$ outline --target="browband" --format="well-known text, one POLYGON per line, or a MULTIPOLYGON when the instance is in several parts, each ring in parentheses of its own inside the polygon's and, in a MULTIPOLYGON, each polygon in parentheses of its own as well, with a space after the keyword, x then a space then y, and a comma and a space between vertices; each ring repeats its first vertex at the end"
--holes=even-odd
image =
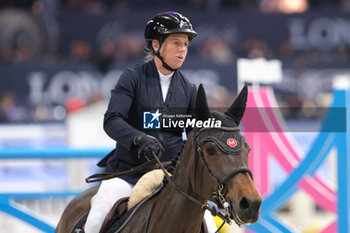
POLYGON ((202 147, 205 142, 211 141, 217 144, 217 145, 224 153, 229 154, 240 154, 242 151, 244 147, 245 140, 244 136, 241 135, 238 127, 223 127, 219 128, 203 128, 198 131, 194 139, 196 142, 197 146, 202 147), (207 131, 204 134, 203 131, 207 131))

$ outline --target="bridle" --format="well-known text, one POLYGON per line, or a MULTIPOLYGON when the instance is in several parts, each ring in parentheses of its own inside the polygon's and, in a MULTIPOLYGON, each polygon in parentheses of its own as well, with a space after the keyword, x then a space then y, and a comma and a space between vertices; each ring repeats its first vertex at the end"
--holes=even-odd
MULTIPOLYGON (((245 166, 238 167, 233 170, 228 174, 221 178, 220 178, 213 173, 205 161, 202 149, 202 147, 205 142, 212 141, 227 155, 232 155, 234 156, 242 153, 244 146, 245 142, 245 138, 241 135, 238 127, 222 127, 218 128, 202 128, 198 130, 194 130, 192 142, 194 148, 197 148, 196 152, 198 154, 208 171, 211 176, 218 185, 217 191, 212 194, 213 197, 219 207, 225 210, 226 215, 223 215, 223 220, 229 224, 233 218, 232 214, 230 210, 233 209, 231 201, 228 201, 225 195, 226 186, 226 182, 240 173, 248 173, 253 180, 253 176, 251 170, 245 166), (235 140, 235 146, 231 147, 227 142, 228 138, 229 139, 235 140)), ((214 213, 218 211, 214 210, 213 209, 214 213)))
MULTIPOLYGON (((236 155, 241 153, 243 149, 245 140, 243 136, 241 135, 238 127, 224 127, 216 128, 206 127, 208 128, 194 129, 193 131, 192 138, 193 148, 195 149, 195 153, 201 158, 201 162, 203 162, 209 173, 216 183, 217 183, 218 187, 217 191, 212 194, 213 197, 220 209, 224 209, 223 213, 219 211, 214 207, 202 202, 186 193, 179 188, 173 180, 168 174, 163 166, 160 166, 163 170, 167 179, 172 186, 183 195, 188 199, 197 204, 201 206, 202 209, 207 209, 211 212, 213 216, 218 216, 224 220, 224 222, 231 223, 231 219, 234 219, 230 210, 233 210, 232 203, 228 201, 225 195, 226 186, 226 182, 232 178, 240 173, 248 173, 253 180, 253 176, 251 170, 245 166, 239 167, 233 170, 228 174, 221 178, 217 177, 210 169, 205 161, 202 149, 204 142, 210 141, 214 141, 221 150, 228 155, 236 155), (236 140, 236 146, 230 148, 229 144, 226 147, 223 141, 226 137, 230 137, 230 139, 236 140)), ((158 156, 154 153, 152 154, 159 164, 160 162, 158 156)))
POLYGON ((193 133, 193 137, 192 141, 193 145, 193 148, 197 148, 197 152, 202 156, 200 156, 203 162, 207 167, 210 174, 216 181, 220 185, 224 184, 233 177, 238 174, 247 172, 253 180, 253 176, 251 170, 247 167, 243 166, 235 169, 228 174, 222 178, 219 178, 215 175, 213 173, 207 165, 203 157, 202 147, 204 142, 210 141, 214 141, 219 147, 222 151, 228 155, 236 155, 242 152, 245 139, 240 133, 239 127, 222 127, 220 128, 203 128, 193 133), (237 138, 236 144, 235 149, 225 148, 222 143, 223 138, 228 136, 232 136, 237 138), (224 132, 221 138, 215 137, 218 134, 211 136, 206 136, 208 137, 202 136, 200 139, 199 136, 204 134, 203 132, 213 130, 224 132))

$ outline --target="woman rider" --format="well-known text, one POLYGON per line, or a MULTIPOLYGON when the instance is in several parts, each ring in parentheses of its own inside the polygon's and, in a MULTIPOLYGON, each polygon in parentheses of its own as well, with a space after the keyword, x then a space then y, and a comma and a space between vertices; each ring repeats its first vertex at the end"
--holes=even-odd
MULTIPOLYGON (((190 41, 197 35, 188 19, 177 12, 163 12, 153 17, 146 25, 145 34, 147 52, 145 63, 124 70, 116 86, 112 91, 109 105, 104 117, 104 131, 117 142, 116 149, 100 162, 98 166, 105 166, 107 172, 121 172, 137 166, 152 158, 152 152, 158 153, 162 151, 161 161, 172 160, 177 154, 183 143, 182 135, 183 129, 179 128, 161 127, 161 114, 169 113, 185 115, 193 115, 197 88, 179 70, 186 58, 190 41)), ((116 201, 120 198, 130 196, 133 185, 138 181, 142 174, 124 176, 108 180, 102 181, 89 214, 85 227, 85 233, 95 233, 99 231, 105 217, 116 201)), ((215 224, 211 218, 208 228, 215 228, 215 224)))

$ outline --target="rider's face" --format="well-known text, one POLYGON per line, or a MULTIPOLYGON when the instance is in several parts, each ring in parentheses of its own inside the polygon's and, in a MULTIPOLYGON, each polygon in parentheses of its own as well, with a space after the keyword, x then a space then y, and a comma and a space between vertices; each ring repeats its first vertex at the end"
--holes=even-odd
POLYGON ((176 69, 180 68, 185 60, 187 54, 189 42, 188 37, 186 34, 170 34, 164 41, 162 45, 160 50, 160 54, 168 65, 173 68, 176 69))

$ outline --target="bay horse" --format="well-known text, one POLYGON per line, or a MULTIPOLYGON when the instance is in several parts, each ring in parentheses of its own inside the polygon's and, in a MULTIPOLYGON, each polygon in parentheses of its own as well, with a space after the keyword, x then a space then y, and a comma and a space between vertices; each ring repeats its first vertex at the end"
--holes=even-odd
MULTIPOLYGON (((209 110, 204 89, 201 84, 198 89, 196 101, 196 122, 212 120, 221 122, 221 127, 195 127, 190 134, 182 150, 171 179, 167 182, 159 193, 146 201, 140 206, 130 220, 121 230, 109 229, 105 233, 113 233, 117 232, 124 233, 156 233, 160 232, 175 233, 200 233, 202 227, 204 212, 208 206, 207 201, 212 201, 225 212, 223 219, 227 222, 233 221, 240 225, 255 223, 258 219, 262 198, 254 186, 252 174, 248 167, 248 155, 250 148, 239 130, 238 125, 244 114, 247 100, 247 86, 244 87, 229 109, 224 113, 209 110)), ((70 233, 75 222, 90 209, 90 199, 96 192, 98 188, 93 187, 74 198, 67 206, 56 229, 56 233, 70 233)))

